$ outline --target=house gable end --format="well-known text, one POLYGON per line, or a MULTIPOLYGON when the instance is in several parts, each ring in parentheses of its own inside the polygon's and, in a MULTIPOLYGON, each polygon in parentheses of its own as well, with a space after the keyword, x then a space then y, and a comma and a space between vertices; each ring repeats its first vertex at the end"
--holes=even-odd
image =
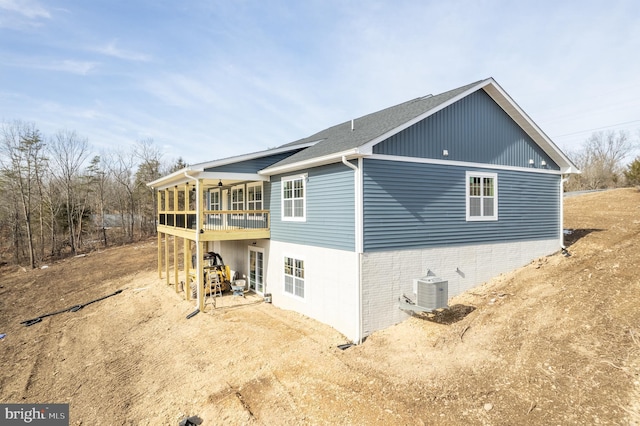
POLYGON ((484 90, 477 90, 443 109, 429 116, 373 146, 373 154, 380 154, 468 162, 519 167, 531 167, 555 170, 561 169, 551 158, 484 90))

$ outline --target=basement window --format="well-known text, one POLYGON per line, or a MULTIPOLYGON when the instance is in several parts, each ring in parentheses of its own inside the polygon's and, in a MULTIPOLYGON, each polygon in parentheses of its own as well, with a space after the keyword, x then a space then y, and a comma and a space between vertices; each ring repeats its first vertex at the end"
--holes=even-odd
POLYGON ((305 284, 304 279, 304 260, 298 259, 291 257, 284 257, 284 292, 304 299, 305 284))

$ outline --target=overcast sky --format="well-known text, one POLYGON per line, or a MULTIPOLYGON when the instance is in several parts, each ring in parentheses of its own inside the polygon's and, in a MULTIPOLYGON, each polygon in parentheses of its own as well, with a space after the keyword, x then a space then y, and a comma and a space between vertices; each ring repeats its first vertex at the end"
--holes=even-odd
POLYGON ((0 121, 33 121, 43 134, 50 135, 61 129, 75 130, 88 138, 95 151, 116 147, 127 149, 138 140, 152 138, 169 160, 181 156, 189 164, 271 148, 307 136, 325 128, 416 97, 438 93, 493 76, 531 118, 564 150, 575 150, 593 131, 626 129, 637 139, 640 126, 640 1, 473 1, 225 0, 179 1, 149 0, 0 0, 0 121))

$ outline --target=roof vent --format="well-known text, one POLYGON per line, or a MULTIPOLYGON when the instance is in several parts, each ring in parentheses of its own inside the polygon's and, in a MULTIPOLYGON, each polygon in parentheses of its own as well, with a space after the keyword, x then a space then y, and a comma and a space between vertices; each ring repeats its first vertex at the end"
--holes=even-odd
POLYGON ((354 119, 352 119, 351 122, 351 131, 354 131, 354 119))

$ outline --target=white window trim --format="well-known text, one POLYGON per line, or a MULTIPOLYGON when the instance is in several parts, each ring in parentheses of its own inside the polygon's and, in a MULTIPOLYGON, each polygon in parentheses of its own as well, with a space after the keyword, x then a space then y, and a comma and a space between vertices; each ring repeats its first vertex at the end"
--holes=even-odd
POLYGON ((478 172, 467 171, 465 175, 466 180, 465 187, 466 215, 466 221, 498 221, 498 173, 478 172), (494 183, 493 209, 494 215, 490 216, 470 216, 470 193, 469 182, 471 177, 492 178, 494 183))
POLYGON ((282 292, 285 296, 293 298, 299 301, 306 301, 308 293, 307 282, 307 268, 306 261, 303 257, 296 255, 283 254, 282 260, 283 262, 282 264, 283 270, 281 271, 283 279, 282 282, 282 292), (285 258, 289 258, 293 259, 295 264, 295 260, 301 261, 305 264, 304 269, 303 268, 305 277, 303 278, 304 288, 304 297, 299 296, 295 294, 295 275, 294 278, 293 289, 293 293, 286 292, 286 276, 287 276, 284 272, 284 262, 285 258))
MULTIPOLYGON (((263 269, 262 273, 263 283, 263 292, 258 292, 256 288, 256 293, 262 295, 266 292, 266 263, 265 248, 256 246, 249 244, 247 254, 247 268, 248 274, 251 274, 250 267, 250 259, 251 251, 257 252, 262 254, 263 258, 263 266, 262 264, 263 269)), ((249 285, 250 275, 247 276, 247 286, 249 285)))
POLYGON ((306 222, 306 211, 307 189, 307 174, 303 174, 301 175, 295 175, 283 177, 281 179, 281 221, 306 222), (300 217, 289 217, 285 216, 285 208, 284 206, 285 202, 284 193, 285 181, 291 181, 300 180, 301 178, 303 186, 303 195, 302 199, 303 203, 303 215, 300 217))
POLYGON ((230 210, 235 210, 244 211, 246 208, 246 189, 244 184, 240 184, 242 185, 237 185, 232 187, 230 191, 230 210), (242 208, 238 209, 235 209, 233 198, 233 191, 238 189, 242 189, 243 197, 242 204, 242 208))
POLYGON ((259 209, 254 209, 257 210, 263 210, 264 206, 264 190, 262 182, 256 182, 254 183, 248 183, 246 186, 245 194, 245 198, 246 208, 249 209, 249 203, 251 202, 255 205, 256 201, 255 200, 251 201, 249 199, 249 188, 256 187, 260 187, 262 199, 259 201, 261 208, 259 209))
POLYGON ((212 210, 213 211, 218 210, 222 210, 222 196, 221 192, 219 188, 209 189, 210 196, 209 194, 209 206, 208 210, 212 210), (219 194, 218 195, 218 199, 217 208, 212 208, 212 201, 213 197, 211 196, 215 193, 219 194))

